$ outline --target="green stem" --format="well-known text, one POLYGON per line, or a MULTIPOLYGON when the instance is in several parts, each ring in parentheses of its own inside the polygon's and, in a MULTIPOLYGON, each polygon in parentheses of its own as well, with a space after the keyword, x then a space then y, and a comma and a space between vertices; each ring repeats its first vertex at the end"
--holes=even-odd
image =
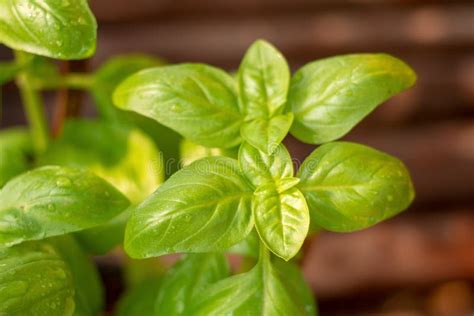
POLYGON ((84 73, 70 73, 65 75, 54 80, 43 80, 38 83, 38 89, 50 90, 55 89, 67 88, 81 90, 90 90, 94 84, 94 79, 93 75, 88 74, 84 73))
MULTIPOLYGON (((19 88, 26 116, 29 121, 33 144, 36 152, 41 154, 46 148, 48 143, 49 137, 47 122, 43 104, 40 94, 30 82, 28 73, 23 70, 17 75, 17 84, 19 88)), ((19 65, 22 65, 27 63, 29 59, 29 54, 15 50, 15 57, 19 65)))

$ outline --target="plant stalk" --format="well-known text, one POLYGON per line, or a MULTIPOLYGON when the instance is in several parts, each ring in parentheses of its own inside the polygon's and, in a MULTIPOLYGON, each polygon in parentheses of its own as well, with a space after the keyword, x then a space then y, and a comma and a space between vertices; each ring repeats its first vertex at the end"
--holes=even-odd
MULTIPOLYGON (((43 102, 39 93, 31 83, 28 74, 25 70, 22 70, 18 73, 16 81, 18 85, 26 116, 29 122, 32 139, 36 153, 42 153, 46 149, 49 138, 48 128, 43 102)), ((19 65, 23 65, 27 63, 29 59, 28 53, 17 51, 15 51, 15 57, 19 65)))

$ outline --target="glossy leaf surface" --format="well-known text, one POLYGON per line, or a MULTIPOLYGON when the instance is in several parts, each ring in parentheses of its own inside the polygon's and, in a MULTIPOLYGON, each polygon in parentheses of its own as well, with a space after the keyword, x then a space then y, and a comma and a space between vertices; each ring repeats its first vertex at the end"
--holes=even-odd
POLYGON ((0 192, 0 200, 2 204, 0 208, 0 246, 10 246, 24 241, 41 239, 51 236, 61 235, 103 224, 124 210, 129 204, 128 200, 119 192, 104 180, 88 172, 72 168, 53 166, 47 166, 30 171, 15 178, 6 184, 0 192))
POLYGON ((278 256, 286 260, 288 260, 295 256, 300 249, 308 232, 310 220, 308 207, 302 193, 297 188, 291 188, 283 192, 279 192, 273 183, 259 188, 252 199, 252 208, 256 227, 261 239, 270 250, 278 256))
POLYGON ((199 160, 184 168, 176 173, 152 195, 135 209, 127 225, 125 240, 125 248, 128 254, 135 258, 143 258, 177 252, 209 252, 222 251, 244 239, 253 227, 250 205, 252 192, 240 170, 236 160, 223 157, 211 157, 199 160))
POLYGON ((95 101, 103 115, 110 118, 120 116, 119 110, 114 106, 112 98, 113 92, 118 85, 129 76, 139 71, 147 68, 156 67, 164 64, 164 61, 147 55, 135 54, 130 54, 124 55, 115 56, 108 60, 95 72, 93 84, 91 90, 95 101))
POLYGON ((301 277, 290 280, 295 274, 284 274, 268 262, 261 262, 249 272, 237 275, 223 280, 213 285, 196 297, 196 303, 192 315, 206 316, 209 315, 233 315, 237 316, 252 315, 263 315, 261 316, 279 315, 283 316, 290 315, 315 315, 314 303, 308 301, 308 294, 302 296, 301 293, 308 291, 307 287, 301 277))
POLYGON ((311 220, 324 229, 343 232, 361 229, 371 226, 402 211, 407 208, 414 198, 414 189, 408 172, 402 162, 392 156, 362 145, 346 142, 333 142, 319 147, 305 160, 300 169, 298 174, 302 181, 298 186, 306 198, 311 214, 311 220))
POLYGON ((259 185, 270 183, 275 183, 284 178, 293 177, 294 171, 291 157, 284 145, 279 144, 270 156, 260 151, 247 143, 243 143, 239 150, 239 164, 242 171, 250 182, 256 187, 261 186, 259 185))
POLYGON ((304 142, 316 144, 328 142, 341 137, 348 132, 377 106, 392 96, 412 86, 416 80, 416 75, 410 67, 397 58, 384 54, 353 54, 333 57, 316 61, 306 65, 296 72, 291 81, 290 89, 288 97, 288 109, 294 113, 295 117, 291 132, 295 137, 304 142))
POLYGON ((284 56, 274 47, 266 41, 258 40, 252 44, 246 53, 243 59, 238 72, 239 94, 244 113, 249 118, 262 117, 269 118, 282 113, 286 101, 290 79, 290 71, 284 56))
POLYGON ((293 113, 288 113, 268 118, 257 118, 251 121, 247 121, 242 125, 241 132, 242 138, 255 147, 267 154, 271 154, 275 149, 284 139, 291 127, 293 120, 293 113))
POLYGON ((63 1, 53 0, 6 0, 0 2, 0 42, 16 50, 21 50, 31 53, 59 59, 80 59, 89 57, 95 52, 96 42, 96 22, 86 0, 63 1))
POLYGON ((0 248, 0 315, 10 315, 14 316, 29 315, 71 316, 75 310, 74 296, 74 282, 70 270, 60 254, 51 243, 44 241, 28 242, 9 248, 0 248))
POLYGON ((200 64, 182 64, 145 70, 133 75, 120 84, 114 94, 114 101, 116 105, 125 110, 131 110, 152 118, 178 132, 193 142, 209 147, 218 147, 227 148, 235 146, 240 143, 240 128, 243 118, 239 111, 235 82, 228 74, 216 68, 200 64))

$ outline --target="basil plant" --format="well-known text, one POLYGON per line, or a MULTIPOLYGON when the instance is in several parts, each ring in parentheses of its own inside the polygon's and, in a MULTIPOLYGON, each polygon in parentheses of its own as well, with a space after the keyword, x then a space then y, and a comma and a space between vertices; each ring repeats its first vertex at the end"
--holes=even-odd
MULTIPOLYGON (((152 194, 133 208, 126 228, 124 246, 131 258, 142 259, 176 253, 187 253, 159 282, 148 306, 149 315, 316 315, 314 298, 297 267, 298 255, 307 235, 321 229, 338 232, 351 232, 369 227, 406 209, 414 198, 414 190, 408 171, 400 160, 378 150, 356 143, 337 141, 380 104, 396 94, 412 86, 417 79, 413 70, 399 59, 385 54, 357 54, 338 56, 315 61, 304 66, 292 75, 284 56, 268 42, 258 40, 247 50, 235 77, 218 68, 202 64, 181 64, 143 70, 128 77, 114 92, 113 99, 117 107, 144 115, 176 131, 188 140, 185 147, 189 164, 172 176, 152 194), (289 134, 306 143, 319 145, 295 172, 293 159, 281 141, 289 134), (252 267, 232 276, 224 256, 225 252, 237 252, 254 259, 252 267), (198 153, 188 146, 209 148, 198 153)), ((122 311, 130 311, 134 301, 131 294, 122 311)))
POLYGON ((406 209, 414 197, 413 186, 405 166, 394 157, 363 145, 337 141, 382 102, 413 85, 416 78, 414 72, 400 60, 385 54, 358 54, 334 57, 309 63, 292 76, 283 55, 265 41, 256 41, 245 55, 236 77, 214 67, 201 64, 165 65, 161 59, 143 55, 119 56, 107 61, 94 72, 61 73, 56 62, 92 57, 96 48, 97 24, 86 0, 0 0, 0 42, 14 50, 14 60, 0 63, 0 85, 15 80, 18 87, 29 126, 0 130, 0 315, 92 316, 101 314, 105 309, 104 290, 92 256, 106 253, 123 245, 129 257, 123 260, 124 278, 129 288, 117 304, 115 312, 117 316, 170 315, 316 315, 317 309, 312 292, 306 284, 298 265, 302 245, 308 235, 323 229, 338 232, 349 232, 369 227, 406 209), (98 112, 98 119, 60 116, 58 126, 50 126, 45 114, 42 91, 68 89, 81 90, 91 95, 98 112), (320 145, 302 164, 296 172, 292 158, 282 142, 289 133, 305 143, 320 145), (156 257, 176 253, 185 253, 171 269, 166 270, 156 257), (242 266, 232 274, 227 257, 227 253, 237 253, 244 257, 242 266), (178 156, 180 151, 186 166, 172 175, 174 168, 165 168, 165 162, 178 156))

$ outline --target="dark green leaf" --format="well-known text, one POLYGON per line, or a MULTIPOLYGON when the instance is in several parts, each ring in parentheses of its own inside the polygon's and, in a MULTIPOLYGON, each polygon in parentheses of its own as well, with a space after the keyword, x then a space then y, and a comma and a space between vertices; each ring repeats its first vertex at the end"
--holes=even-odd
POLYGON ((206 290, 196 297, 195 304, 192 315, 198 316, 217 315, 259 315, 263 316, 278 315, 284 316, 289 315, 315 315, 314 303, 308 300, 308 290, 301 277, 289 281, 289 277, 293 277, 293 274, 285 275, 282 271, 277 269, 267 261, 257 263, 257 265, 251 271, 228 278, 212 285, 206 290))
POLYGON ((74 284, 69 268, 52 244, 45 241, 29 242, 9 248, 0 249, 0 315, 16 316, 29 315, 69 316, 73 314, 75 308, 74 297, 74 284))
POLYGON ((240 170, 236 160, 223 157, 212 157, 199 160, 177 172, 151 196, 135 209, 127 225, 125 240, 125 248, 128 254, 135 258, 143 258, 177 252, 208 252, 223 251, 246 237, 253 227, 250 205, 252 192, 240 170))
POLYGON ((285 178, 293 177, 294 173, 292 161, 291 157, 284 145, 279 144, 270 156, 266 154, 247 143, 243 143, 240 147, 239 152, 239 164, 242 171, 250 182, 256 187, 268 183, 275 183, 279 180, 285 178))
POLYGON ((379 151, 362 145, 345 142, 335 142, 320 146, 304 162, 299 171, 300 182, 298 186, 303 193, 310 208, 311 220, 318 226, 329 230, 343 232, 352 231, 368 227, 397 214, 407 208, 414 198, 414 189, 408 172, 402 162, 395 158, 379 151))
POLYGON ((74 314, 76 316, 88 316, 99 315, 103 307, 103 291, 99 275, 97 269, 90 259, 83 252, 73 237, 67 235, 53 238, 50 241, 61 255, 71 272, 74 283, 75 291, 75 304, 76 306, 74 314))
POLYGON ((86 0, 65 1, 51 0, 8 0, 0 2, 0 41, 13 49, 26 51, 30 53, 61 59, 80 59, 89 57, 95 52, 96 42, 96 21, 89 8, 86 0))
POLYGON ((189 315, 188 309, 194 301, 196 296, 202 292, 209 285, 227 277, 230 273, 228 263, 224 255, 216 253, 212 254, 207 253, 203 254, 192 254, 188 255, 181 260, 167 273, 163 279, 161 288, 155 306, 155 314, 171 316, 176 315, 189 315))
POLYGON ((216 68, 199 64, 182 64, 145 70, 133 75, 120 84, 114 94, 114 101, 116 105, 123 109, 134 111, 157 120, 158 122, 175 130, 193 142, 209 147, 219 147, 228 148, 233 147, 240 143, 240 128, 243 118, 239 111, 234 80, 226 73, 216 68))
POLYGON ((30 164, 27 157, 32 154, 32 146, 30 137, 28 131, 20 128, 11 128, 13 129, 1 130, 0 135, 0 188, 12 178, 17 175, 24 172, 29 168, 30 164))
POLYGON ((294 113, 295 119, 291 131, 293 135, 304 142, 318 144, 334 140, 343 136, 348 132, 377 106, 392 96, 412 86, 417 78, 414 71, 407 65, 398 59, 384 54, 355 54, 334 57, 312 62, 301 68, 292 78, 288 100, 288 109, 294 113))
POLYGON ((47 166, 30 171, 15 178, 6 184, 0 192, 0 246, 10 246, 28 240, 37 240, 52 236, 60 235, 100 225, 105 223, 125 209, 129 203, 123 195, 105 181, 89 172, 72 168, 52 166, 47 166))
POLYGON ((239 94, 243 110, 247 118, 270 118, 276 115, 282 114, 286 102, 290 79, 290 71, 284 56, 274 47, 266 41, 258 40, 249 48, 240 66, 238 74, 239 88, 239 94))
POLYGON ((273 183, 259 188, 256 192, 252 200, 252 208, 256 227, 261 239, 270 250, 278 256, 287 261, 296 255, 300 249, 305 239, 308 232, 310 220, 309 211, 303 194, 297 188, 291 188, 283 192, 279 192, 273 183))

